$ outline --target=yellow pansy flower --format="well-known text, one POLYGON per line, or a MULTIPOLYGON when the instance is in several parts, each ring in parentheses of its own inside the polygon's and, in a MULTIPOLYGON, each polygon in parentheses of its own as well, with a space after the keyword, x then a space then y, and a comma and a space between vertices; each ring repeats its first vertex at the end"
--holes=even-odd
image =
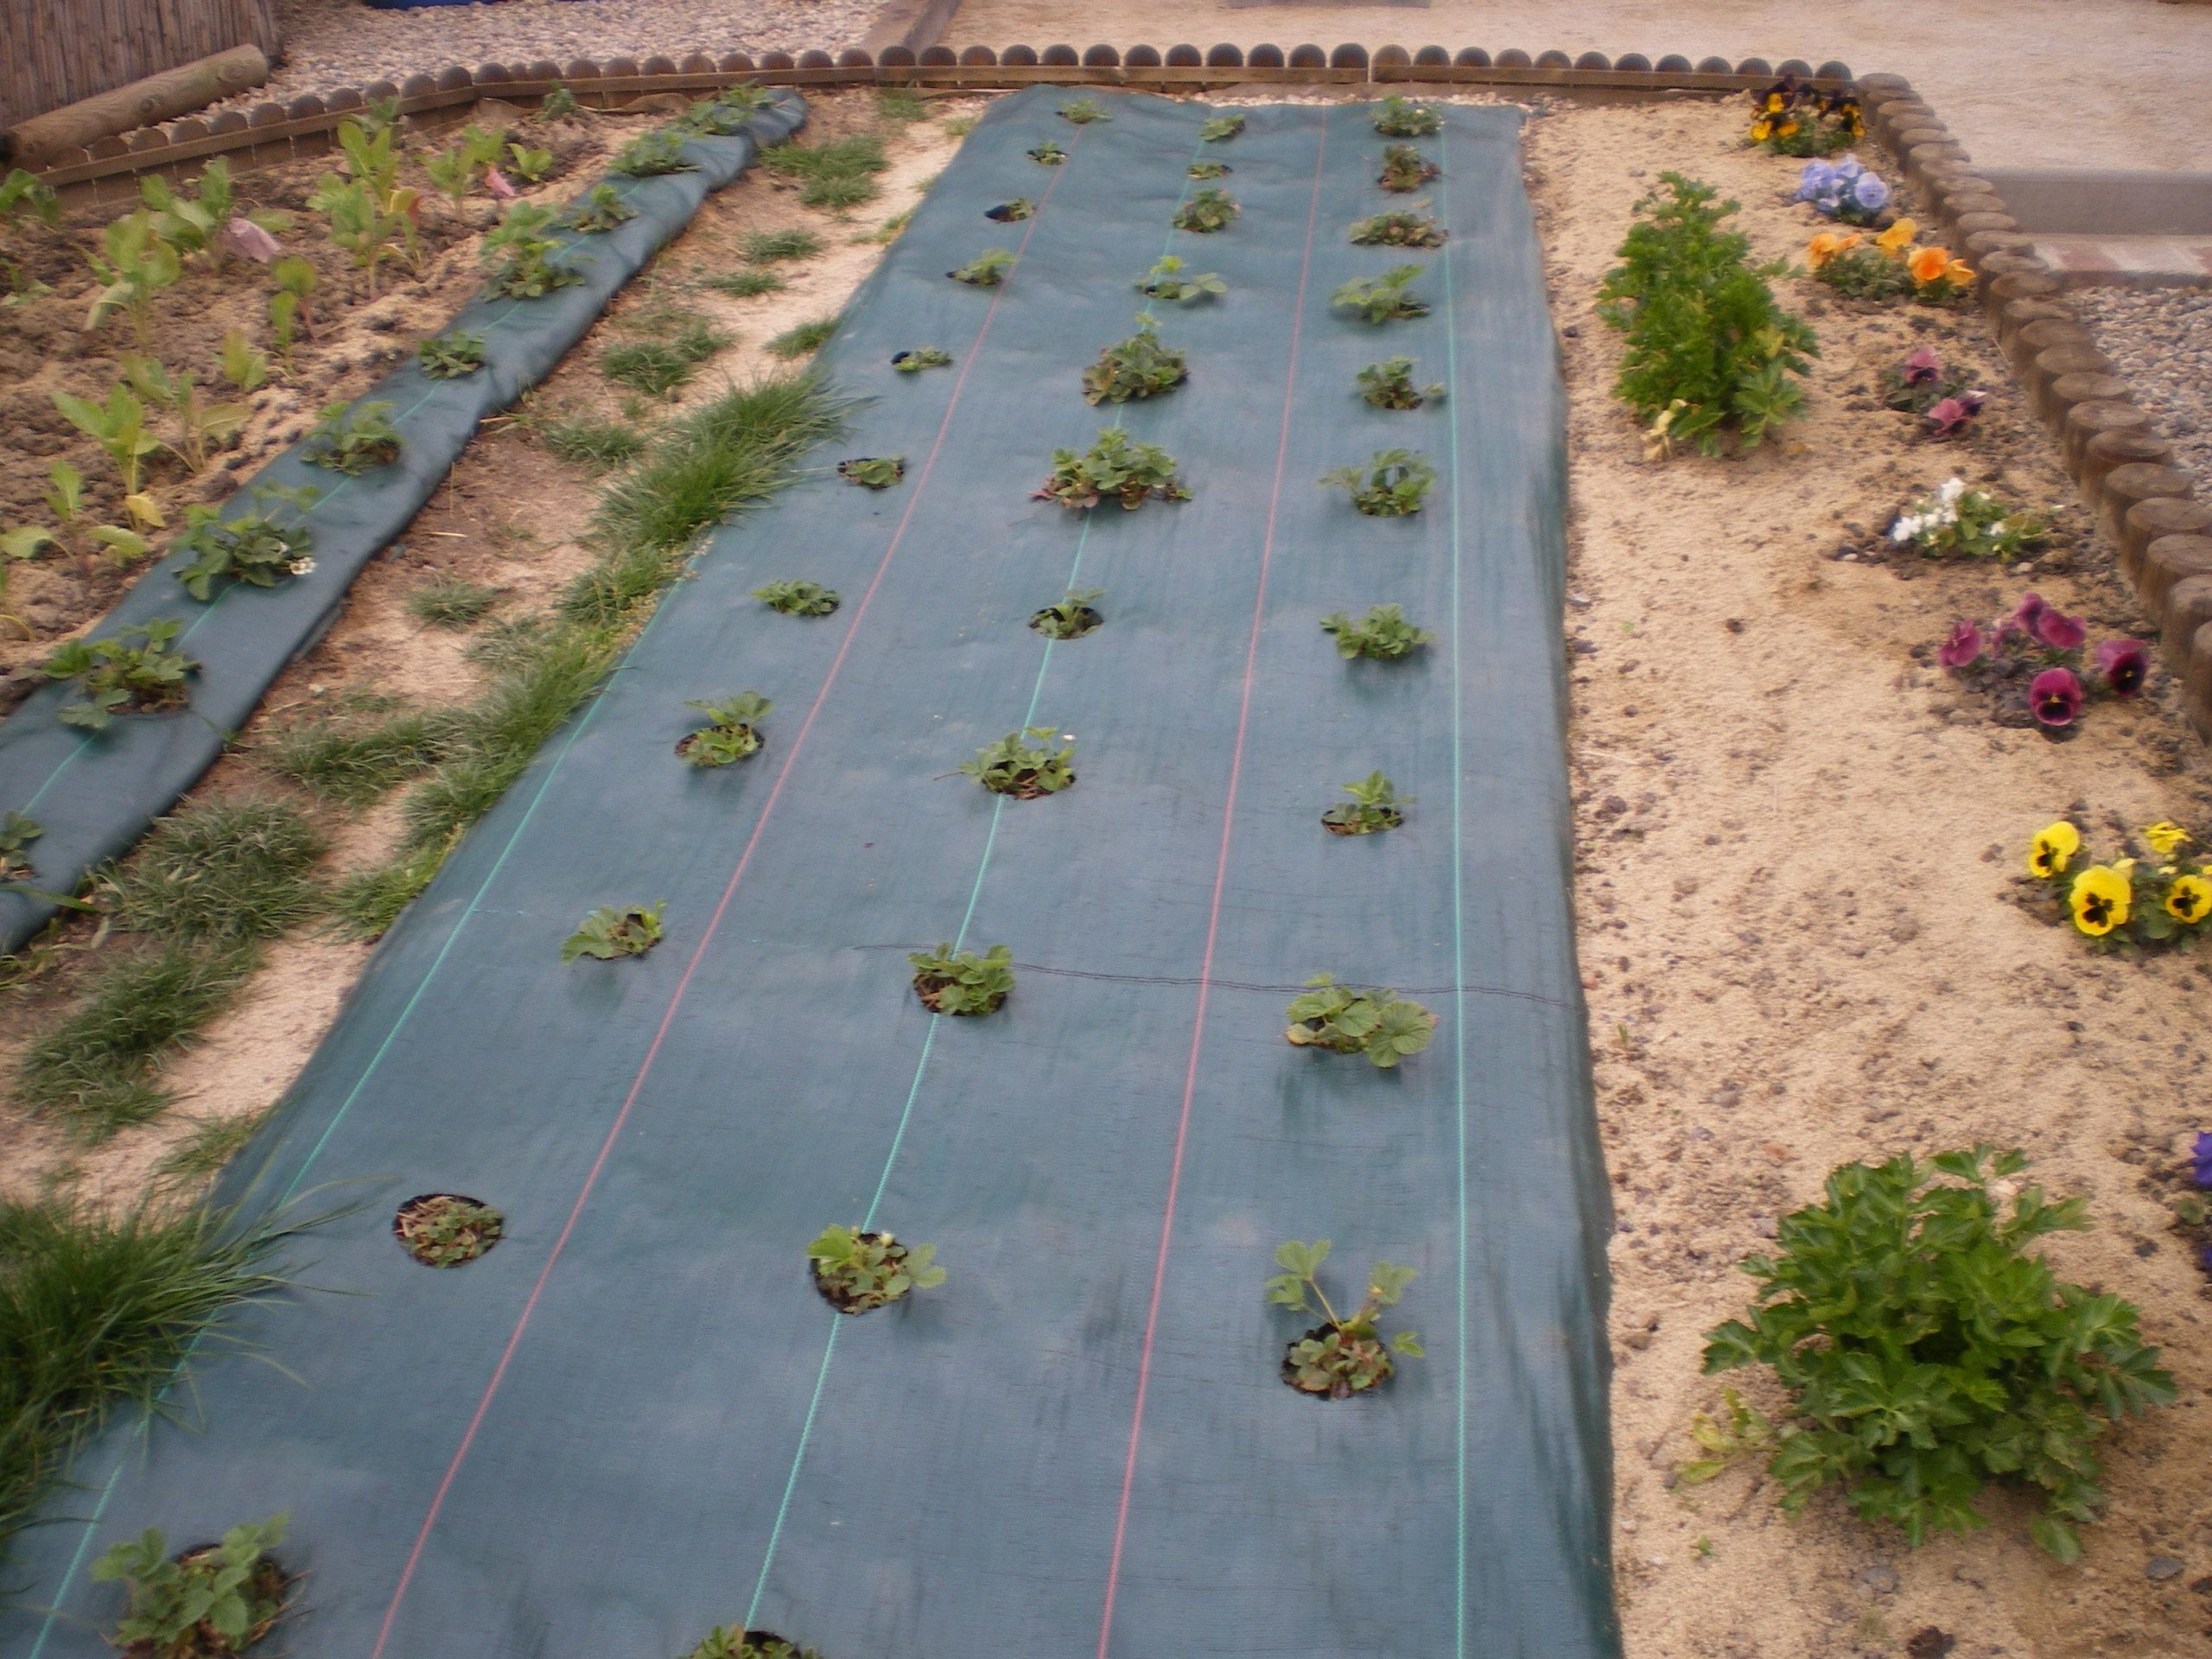
POLYGON ((2193 843, 2193 838, 2186 830, 2170 821, 2161 821, 2144 829, 2142 833, 2145 840, 2160 856, 2170 856, 2177 848, 2193 843))
POLYGON ((2202 921, 2212 907, 2212 881, 2198 874, 2183 874, 2175 879, 2168 888, 2164 901, 2164 908, 2169 915, 2184 923, 2195 924, 2202 921))
POLYGON ((1772 135, 1773 123, 1769 116, 1762 115, 1754 120, 1750 130, 1751 140, 1755 143, 1764 143, 1772 135))
POLYGON ((1962 288, 1971 285, 1974 279, 1974 270, 1965 260, 1953 257, 1945 269, 1944 276, 1954 286, 1962 288))
POLYGON ((1900 255, 1912 242, 1917 232, 1917 222, 1908 217, 1901 217, 1876 238, 1877 245, 1885 252, 1900 255))
POLYGON ((2037 877, 2047 878, 2063 873, 2081 844, 2080 832, 2069 821, 2060 820, 2037 834, 2027 861, 2030 873, 2037 877))
POLYGON ((2123 874, 2106 866, 2092 866, 2075 875, 2069 894, 2069 905, 2076 928, 2086 935, 2101 938, 2128 921, 2132 899, 2132 884, 2123 874))
POLYGON ((1820 270, 1837 256, 1857 245, 1862 238, 1857 232, 1847 233, 1826 232, 1815 235, 1809 243, 1807 256, 1809 268, 1814 270, 1820 270))

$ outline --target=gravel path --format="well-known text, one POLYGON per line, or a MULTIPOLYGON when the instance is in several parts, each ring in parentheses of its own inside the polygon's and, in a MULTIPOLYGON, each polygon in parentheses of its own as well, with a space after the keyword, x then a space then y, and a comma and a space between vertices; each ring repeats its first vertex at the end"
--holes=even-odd
POLYGON ((2174 444, 2179 463, 2196 474, 2202 491, 2212 492, 2212 290, 2192 288, 2132 289, 2091 287, 2068 295, 2096 334, 2100 346, 2120 367, 2164 436, 2174 444))
POLYGON ((678 60, 691 52, 837 50, 859 40, 880 8, 880 0, 504 0, 503 3, 437 6, 410 10, 374 10, 359 0, 278 0, 286 61, 249 101, 289 99, 386 79, 397 83, 417 70, 432 73, 446 65, 627 56, 640 59, 659 52, 678 60))

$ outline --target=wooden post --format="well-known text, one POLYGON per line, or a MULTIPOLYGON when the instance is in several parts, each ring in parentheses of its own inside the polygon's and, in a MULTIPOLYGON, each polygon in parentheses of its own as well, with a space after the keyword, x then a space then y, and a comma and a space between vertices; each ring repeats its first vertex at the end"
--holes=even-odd
POLYGON ((35 170, 44 158, 61 149, 92 145, 97 139, 187 114, 267 81, 270 64, 259 46, 248 44, 217 54, 26 120, 0 136, 0 157, 35 170))

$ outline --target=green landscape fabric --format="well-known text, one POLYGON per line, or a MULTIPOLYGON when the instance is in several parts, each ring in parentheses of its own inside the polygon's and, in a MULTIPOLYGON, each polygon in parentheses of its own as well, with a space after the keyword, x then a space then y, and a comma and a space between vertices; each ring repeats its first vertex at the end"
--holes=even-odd
POLYGON ((41 824, 31 887, 0 887, 0 950, 14 950, 56 913, 44 893, 72 893, 86 873, 123 853, 206 772, 284 666, 320 639, 336 617, 354 575, 404 530, 444 478, 484 416, 505 407, 543 378, 596 321, 609 300, 690 222, 708 194, 737 178, 762 145, 780 142, 803 124, 806 107, 797 93, 785 92, 735 137, 687 136, 686 156, 696 170, 641 179, 609 178, 637 214, 608 233, 555 232, 574 251, 553 256, 583 278, 537 299, 478 298, 448 327, 484 337, 484 368, 451 380, 429 378, 411 357, 356 403, 387 402, 404 441, 397 462, 352 477, 312 464, 298 442, 264 466, 225 504, 224 519, 261 510, 289 521, 295 510, 262 502, 254 488, 313 486, 321 493, 306 514, 314 570, 273 588, 224 587, 206 605, 192 600, 174 574, 193 562, 191 554, 172 554, 147 572, 92 632, 95 639, 164 617, 185 621, 177 646, 204 664, 193 678, 191 707, 169 715, 121 716, 97 734, 60 722, 60 709, 77 696, 73 686, 47 685, 0 723, 0 810, 22 811, 41 824))
POLYGON ((201 1357, 184 1427, 107 1435, 17 1564, 35 1587, 0 1624, 0 1649, 40 1659, 91 1659, 118 1599, 86 1565, 150 1523, 181 1544, 288 1510, 284 1564, 306 1573, 287 1649, 346 1659, 683 1655, 715 1624, 778 1631, 830 1659, 1325 1653, 1598 1659, 1618 1651, 1609 1591, 1604 1185, 1573 944, 1562 652, 1562 400, 1513 111, 1449 106, 1431 199, 1452 239, 1436 253, 1351 245, 1351 222, 1384 208, 1370 106, 1261 107, 1233 141, 1200 144, 1205 105, 1093 92, 1112 118, 1078 128, 1037 87, 993 107, 851 308, 822 366, 861 403, 847 440, 770 507, 718 534, 594 704, 467 839, 387 939, 331 1036, 250 1156, 255 1202, 359 1200, 321 1233, 300 1296, 239 1321, 260 1356, 201 1357), (1330 1402, 1286 1387, 1279 1362, 1307 1321, 1264 1302, 1278 1243, 1325 1237, 1329 1291, 1351 1300, 1378 1258, 1420 1270, 1391 1322, 1427 1346, 1374 1393, 1330 1402), (1313 973, 1399 988, 1440 1016, 1434 1043, 1392 1072, 1286 1043, 1284 1005, 1313 973), (1189 383, 1126 410, 1084 406, 1079 372, 1135 322, 1135 280, 1163 250, 1227 279, 1225 297, 1160 312, 1189 383), (1175 454, 1193 499, 1082 515, 1029 497, 1050 457, 1119 419, 1175 454), (804 1247, 831 1222, 936 1244, 947 1281, 861 1318, 836 1314, 810 1286, 804 1247), (418 1267, 391 1236, 393 1208, 431 1192, 467 1193, 505 1211, 504 1240, 466 1268, 418 1267), (987 741, 1032 723, 1075 736, 1077 785, 1032 802, 992 796, 954 771, 987 741), (995 1015, 935 1018, 911 989, 908 950, 1010 945, 1019 985, 995 1015), (1440 481, 1417 517, 1364 518, 1316 475, 1399 445, 1427 454, 1440 481), (760 755, 716 771, 677 763, 690 701, 750 690, 775 699, 760 755), (664 901, 667 938, 641 960, 561 964, 561 941, 594 906, 664 901), (1437 639, 1405 663, 1343 662, 1318 619, 1395 601, 1437 639), (1317 821, 1344 781, 1380 768, 1416 799, 1402 830, 1337 838, 1317 821), (1376 328, 1330 308, 1334 287, 1413 258, 1431 315, 1376 328), (1170 231, 1190 160, 1224 160, 1243 216, 1210 237, 1170 231), (1360 401, 1356 371, 1400 353, 1449 397, 1396 414, 1360 401), (1098 632, 1052 645, 1024 625, 1069 587, 1104 588, 1098 632), (781 577, 838 588, 834 616, 788 619, 747 596, 781 577), (876 493, 834 475, 838 458, 904 454, 904 481, 876 493), (993 245, 1020 256, 996 291, 944 276, 993 245), (893 353, 928 346, 950 366, 896 375, 893 353), (1037 215, 1001 225, 985 209, 1027 195, 1037 215))

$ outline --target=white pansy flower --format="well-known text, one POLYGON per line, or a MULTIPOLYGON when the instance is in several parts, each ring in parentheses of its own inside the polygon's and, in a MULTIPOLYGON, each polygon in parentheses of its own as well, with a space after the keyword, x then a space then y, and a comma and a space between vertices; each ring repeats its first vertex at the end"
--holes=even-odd
POLYGON ((312 573, 315 567, 315 560, 304 557, 293 562, 289 566, 290 573, 296 576, 303 576, 312 573))

